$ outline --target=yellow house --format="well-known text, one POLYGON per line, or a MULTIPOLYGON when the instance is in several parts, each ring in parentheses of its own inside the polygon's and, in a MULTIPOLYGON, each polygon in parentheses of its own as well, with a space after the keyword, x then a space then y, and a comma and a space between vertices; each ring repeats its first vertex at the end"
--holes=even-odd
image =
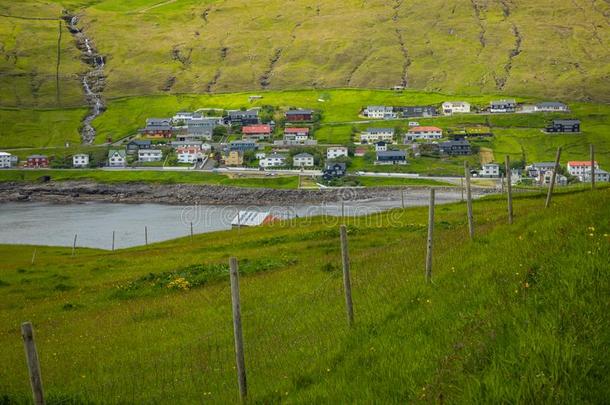
POLYGON ((228 156, 227 156, 225 160, 225 164, 228 166, 239 166, 243 165, 243 154, 238 151, 230 151, 228 156))

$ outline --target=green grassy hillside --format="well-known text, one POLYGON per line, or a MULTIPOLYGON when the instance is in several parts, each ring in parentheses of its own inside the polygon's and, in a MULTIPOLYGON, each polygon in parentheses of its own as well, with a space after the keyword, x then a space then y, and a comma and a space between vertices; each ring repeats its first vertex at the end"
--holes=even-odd
POLYGON ((242 307, 251 403, 449 402, 454 403, 600 403, 610 396, 607 348, 610 332, 608 311, 610 244, 610 189, 556 195, 551 208, 546 210, 541 195, 520 196, 515 202, 516 224, 507 226, 505 202, 499 197, 475 202, 476 241, 467 241, 465 206, 458 204, 437 207, 433 285, 426 285, 423 278, 427 208, 399 210, 348 221, 356 324, 348 329, 344 310, 337 220, 320 218, 205 235, 115 252, 79 248, 74 258, 66 248, 37 247, 36 262, 31 265, 33 246, 0 246, 0 345, 0 399, 25 403, 30 396, 19 328, 21 321, 30 320, 34 323, 48 402, 237 403, 227 265, 229 256, 238 256, 241 266, 242 307))
POLYGON ((86 69, 65 26, 60 40, 58 18, 64 9, 81 16, 81 24, 101 54, 107 56, 107 97, 177 93, 194 93, 273 89, 356 87, 381 88, 404 85, 410 88, 461 94, 500 93, 543 96, 566 99, 610 101, 607 80, 610 65, 607 44, 610 39, 608 20, 610 5, 602 0, 551 1, 497 0, 458 0, 448 4, 443 0, 411 1, 394 0, 344 1, 321 0, 314 3, 307 0, 282 1, 242 0, 140 0, 127 2, 118 0, 29 0, 19 1, 1 0, 0 5, 0 106, 49 107, 82 105, 78 75, 86 69))

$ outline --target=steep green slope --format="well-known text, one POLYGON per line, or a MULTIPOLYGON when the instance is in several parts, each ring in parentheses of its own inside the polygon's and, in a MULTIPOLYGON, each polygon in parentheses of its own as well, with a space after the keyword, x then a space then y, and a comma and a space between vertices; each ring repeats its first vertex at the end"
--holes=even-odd
POLYGON ((80 15, 83 29, 100 53, 107 56, 107 97, 172 93, 198 93, 266 89, 351 87, 384 88, 401 85, 416 89, 466 94, 501 93, 599 101, 610 101, 608 83, 610 55, 607 50, 610 34, 608 23, 610 4, 601 0, 552 1, 500 0, 459 0, 448 3, 444 0, 408 1, 399 0, 331 1, 205 0, 139 0, 135 1, 35 0, 14 1, 0 0, 0 106, 50 106, 78 104, 79 73, 86 69, 65 26, 58 50, 58 21, 30 18, 59 18, 64 9, 80 15), (56 70, 57 55, 62 63, 56 70))
POLYGON ((321 219, 210 234, 138 248, 111 252, 81 248, 73 259, 68 248, 37 247, 36 263, 31 265, 33 246, 0 246, 3 259, 0 269, 0 362, 6 367, 0 367, 0 398, 24 402, 30 397, 19 329, 20 322, 31 319, 36 329, 44 382, 50 402, 237 403, 229 293, 226 263, 233 254, 240 258, 242 305, 250 395, 254 403, 351 403, 355 402, 408 403, 419 401, 462 403, 599 403, 609 396, 607 343, 610 338, 608 310, 610 245, 610 188, 593 192, 580 192, 556 196, 550 209, 545 210, 543 197, 523 196, 515 201, 516 223, 508 227, 503 199, 475 202, 477 237, 473 243, 466 240, 465 207, 460 204, 437 207, 433 285, 423 283, 427 208, 401 210, 348 221, 356 324, 351 330, 346 326, 336 219, 321 219))

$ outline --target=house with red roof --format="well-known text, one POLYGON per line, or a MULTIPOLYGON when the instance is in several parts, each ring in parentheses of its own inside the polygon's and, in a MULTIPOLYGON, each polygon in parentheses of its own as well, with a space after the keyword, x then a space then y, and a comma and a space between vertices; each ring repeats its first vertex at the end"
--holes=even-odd
POLYGON ((260 140, 267 139, 271 136, 272 130, 270 125, 264 124, 259 124, 255 125, 251 125, 242 127, 243 140, 250 139, 256 139, 260 140))
POLYGON ((424 139, 429 140, 442 138, 443 134, 443 130, 440 128, 432 126, 417 126, 409 129, 405 137, 405 143, 411 141, 420 139, 424 139))
MULTIPOLYGON (((567 164, 567 169, 569 174, 576 177, 581 181, 586 182, 591 182, 591 168, 592 166, 591 161, 569 161, 567 164)), ((595 175, 595 180, 598 182, 606 182, 610 181, 610 175, 606 170, 601 169, 597 161, 594 161, 595 175)))
POLYGON ((43 155, 32 155, 27 157, 26 164, 25 166, 29 168, 45 168, 49 167, 49 160, 47 156, 43 155))

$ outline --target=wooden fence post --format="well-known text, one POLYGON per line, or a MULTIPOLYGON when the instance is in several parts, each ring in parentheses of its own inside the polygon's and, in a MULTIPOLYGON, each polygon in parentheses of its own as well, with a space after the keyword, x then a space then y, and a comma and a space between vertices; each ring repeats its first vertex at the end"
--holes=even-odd
POLYGON ((190 234, 191 242, 193 242, 194 233, 193 232, 193 223, 191 220, 190 225, 190 234))
POLYGON ((241 318, 240 296, 238 263, 236 257, 230 257, 230 274, 231 294, 233 321, 234 337, 238 383, 240 395, 242 402, 246 400, 247 396, 247 384, 245 362, 243 336, 241 318))
POLYGON ((590 146, 590 150, 591 170, 591 189, 595 189, 595 165, 594 150, 594 146, 592 143, 590 146))
POLYGON ((31 261, 31 265, 34 265, 37 251, 36 247, 33 252, 32 258, 31 261))
POLYGON ((116 250, 115 249, 115 232, 113 229, 112 236, 112 251, 116 250))
POLYGON ((77 241, 77 234, 75 234, 73 242, 72 252, 72 256, 75 256, 76 245, 77 241))
POLYGON ((147 226, 145 226, 145 244, 147 247, 148 243, 148 237, 147 226))
POLYGON ((351 287, 350 266, 349 251, 348 247, 347 230, 345 225, 340 225, 340 235, 342 259, 343 271, 343 279, 347 316, 348 320, 348 324, 351 328, 354 322, 354 318, 352 296, 351 287))
POLYGON ((474 222, 473 215, 472 198, 470 180, 470 170, 468 162, 464 162, 465 174, 466 189, 467 199, 467 213, 469 232, 470 240, 474 239, 474 222))
POLYGON ((403 210, 405 207, 404 190, 401 190, 401 204, 403 210))
POLYGON ((23 338, 26 357, 34 403, 36 405, 43 405, 45 404, 41 373, 39 360, 35 342, 32 324, 29 322, 24 322, 21 326, 22 338, 23 338))
POLYGON ((554 169, 551 178, 551 184, 550 184, 548 189, 547 196, 545 204, 545 208, 548 208, 550 205, 553 191, 555 182, 556 180, 557 172, 559 169, 561 152, 562 148, 558 147, 555 161, 554 165, 554 169))
POLYGON ((513 208, 512 193, 511 174, 510 163, 510 159, 509 155, 506 155, 505 160, 505 167, 507 182, 507 191, 508 213, 508 220, 509 224, 513 224, 513 208))
POLYGON ((341 205, 341 218, 344 219, 345 215, 345 206, 344 201, 342 198, 341 205))
POLYGON ((435 189, 431 187, 430 192, 429 210, 428 225, 427 247, 426 264, 426 270, 425 274, 426 278, 426 282, 430 283, 432 276, 432 266, 433 244, 434 219, 435 201, 435 189))

